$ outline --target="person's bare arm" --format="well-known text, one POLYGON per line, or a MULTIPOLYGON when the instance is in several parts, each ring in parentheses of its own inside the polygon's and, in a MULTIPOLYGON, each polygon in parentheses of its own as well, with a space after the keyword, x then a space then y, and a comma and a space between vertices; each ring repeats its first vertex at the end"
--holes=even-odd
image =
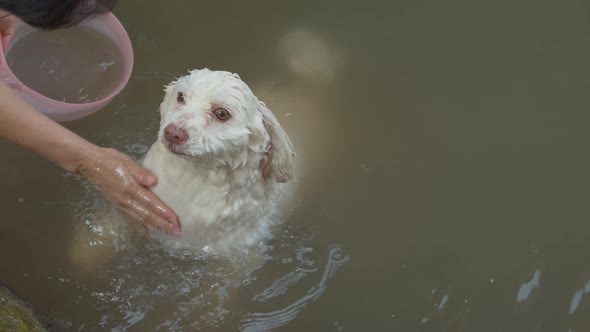
POLYGON ((0 82, 0 136, 10 140, 41 155, 60 166, 65 170, 85 176, 120 210, 135 220, 145 225, 151 224, 170 233, 178 235, 181 231, 180 224, 174 212, 162 202, 147 188, 156 184, 157 178, 149 171, 141 167, 133 160, 127 156, 113 149, 98 147, 50 119, 36 110, 22 99, 7 86, 4 82, 0 82))

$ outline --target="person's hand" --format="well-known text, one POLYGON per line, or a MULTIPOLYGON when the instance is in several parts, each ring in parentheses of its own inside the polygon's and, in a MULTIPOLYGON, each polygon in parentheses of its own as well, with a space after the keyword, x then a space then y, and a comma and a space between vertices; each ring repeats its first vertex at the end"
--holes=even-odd
POLYGON ((177 236, 181 234, 181 226, 175 213, 147 188, 156 185, 157 179, 150 171, 139 166, 133 159, 114 149, 96 147, 83 162, 79 172, 90 180, 95 186, 102 193, 122 212, 145 227, 152 225, 160 229, 177 236))
POLYGON ((14 35, 15 29, 15 24, 16 22, 14 16, 7 12, 0 10, 0 31, 2 46, 5 53, 8 46, 12 39, 14 35))

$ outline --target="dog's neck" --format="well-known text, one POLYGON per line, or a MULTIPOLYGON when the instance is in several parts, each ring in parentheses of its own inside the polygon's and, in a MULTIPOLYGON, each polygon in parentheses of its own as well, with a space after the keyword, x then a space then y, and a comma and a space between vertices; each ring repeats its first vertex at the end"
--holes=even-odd
POLYGON ((248 149, 248 150, 241 152, 226 153, 222 155, 214 156, 206 156, 197 158, 191 157, 180 157, 190 162, 195 167, 210 171, 216 171, 226 173, 229 175, 245 172, 251 173, 254 170, 260 168, 261 161, 264 156, 260 153, 248 149))
POLYGON ((143 160, 143 164, 155 172, 164 174, 169 173, 165 170, 171 170, 173 178, 184 177, 179 173, 184 173, 192 177, 201 175, 218 178, 223 177, 227 183, 231 183, 237 186, 247 184, 240 180, 246 176, 254 180, 263 180, 262 172, 260 168, 260 164, 263 157, 262 153, 249 150, 239 153, 231 153, 221 156, 217 156, 189 157, 172 153, 165 145, 158 141, 154 143, 143 160))

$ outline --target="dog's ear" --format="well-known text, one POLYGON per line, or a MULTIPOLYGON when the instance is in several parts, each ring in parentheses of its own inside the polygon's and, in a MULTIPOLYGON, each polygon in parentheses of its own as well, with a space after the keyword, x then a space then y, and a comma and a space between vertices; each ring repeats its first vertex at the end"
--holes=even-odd
POLYGON ((277 182, 282 183, 286 182, 293 177, 294 160, 295 154, 293 149, 293 145, 287 134, 281 126, 275 116, 266 106, 263 102, 258 101, 258 108, 262 115, 264 126, 270 137, 270 143, 265 157, 261 163, 264 179, 274 178, 277 182))

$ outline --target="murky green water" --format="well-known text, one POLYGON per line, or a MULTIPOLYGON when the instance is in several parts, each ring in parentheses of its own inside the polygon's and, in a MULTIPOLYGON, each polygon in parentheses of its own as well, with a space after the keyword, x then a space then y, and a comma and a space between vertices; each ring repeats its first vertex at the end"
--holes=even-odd
POLYGON ((164 2, 122 0, 116 12, 128 29, 135 48, 136 66, 128 87, 110 106, 93 116, 67 125, 92 141, 118 148, 138 158, 155 138, 163 84, 189 69, 204 67, 236 71, 272 109, 294 139, 304 166, 301 203, 268 244, 266 264, 247 276, 235 275, 222 263, 187 255, 169 255, 148 242, 133 241, 105 266, 91 274, 79 274, 69 259, 70 244, 80 229, 91 228, 96 199, 84 184, 42 160, 3 141, 2 150, 0 237, 1 278, 46 315, 72 330, 189 331, 200 328, 205 330, 356 331, 586 331, 590 329, 590 203, 589 107, 590 103, 590 3, 583 1, 482 0, 474 1, 270 1, 164 2))

